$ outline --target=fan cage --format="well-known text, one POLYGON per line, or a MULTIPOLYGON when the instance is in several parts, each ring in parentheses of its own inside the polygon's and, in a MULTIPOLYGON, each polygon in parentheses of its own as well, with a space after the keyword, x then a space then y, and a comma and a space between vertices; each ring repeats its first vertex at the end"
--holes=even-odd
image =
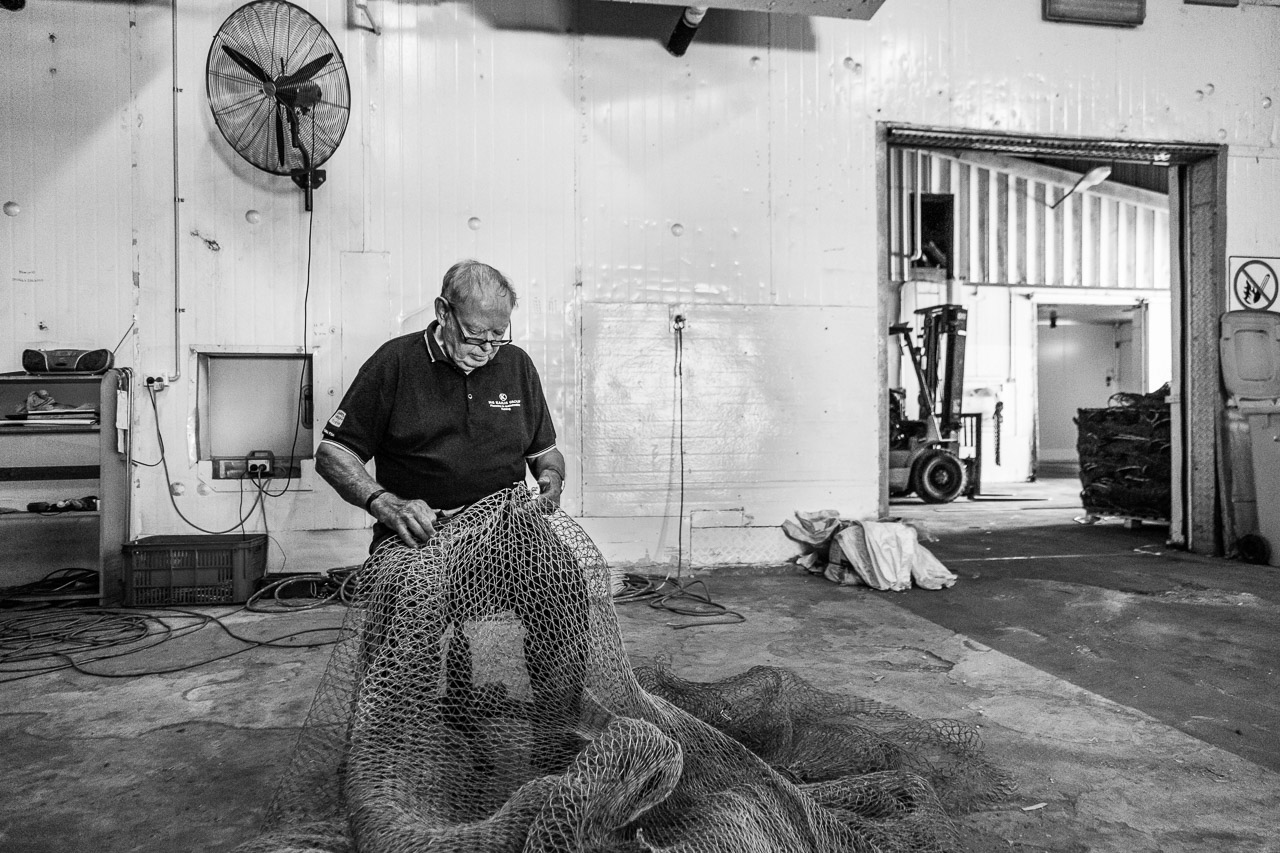
POLYGON ((350 88, 342 53, 325 27, 307 11, 285 0, 256 0, 237 9, 224 21, 211 43, 206 70, 207 94, 215 123, 230 146, 253 166, 272 174, 290 176, 316 170, 332 156, 344 135, 350 112, 350 88), (289 79, 306 70, 309 63, 318 63, 327 53, 330 57, 304 79, 289 79), (263 73, 264 81, 236 61, 234 51, 263 73))

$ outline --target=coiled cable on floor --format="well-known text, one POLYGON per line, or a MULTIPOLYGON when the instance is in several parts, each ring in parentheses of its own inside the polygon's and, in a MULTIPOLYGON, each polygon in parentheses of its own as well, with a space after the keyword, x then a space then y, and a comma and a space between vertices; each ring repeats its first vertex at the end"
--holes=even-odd
POLYGON ((683 582, 667 577, 648 576, 628 573, 623 576, 622 588, 612 598, 617 605, 647 601, 650 607, 663 610, 677 615, 707 619, 727 619, 727 621, 669 624, 674 630, 708 624, 735 624, 747 621, 745 616, 713 601, 705 581, 695 579, 683 582), (694 587, 701 587, 701 593, 692 591, 694 587))
POLYGON ((355 584, 360 566, 332 569, 323 574, 311 574, 290 576, 268 583, 254 593, 245 604, 245 609, 254 612, 271 613, 290 612, 313 609, 332 603, 340 603, 350 607, 354 596, 355 584), (288 596, 285 592, 294 591, 299 587, 304 587, 309 594, 304 596, 288 596))
POLYGON ((188 670, 260 648, 312 649, 334 644, 336 636, 317 642, 293 642, 299 637, 326 632, 336 634, 341 626, 303 629, 263 640, 238 635, 221 620, 244 609, 218 615, 179 608, 154 608, 147 611, 97 607, 59 607, 48 605, 0 610, 0 685, 66 669, 95 677, 124 678, 168 674, 188 670), (200 631, 213 626, 245 647, 211 657, 172 667, 125 672, 112 672, 89 669, 87 665, 118 659, 153 649, 162 644, 200 631))
POLYGON ((98 572, 92 569, 76 567, 69 567, 52 571, 39 580, 16 586, 0 587, 0 602, 19 601, 36 598, 79 593, 89 596, 95 596, 98 592, 98 572))

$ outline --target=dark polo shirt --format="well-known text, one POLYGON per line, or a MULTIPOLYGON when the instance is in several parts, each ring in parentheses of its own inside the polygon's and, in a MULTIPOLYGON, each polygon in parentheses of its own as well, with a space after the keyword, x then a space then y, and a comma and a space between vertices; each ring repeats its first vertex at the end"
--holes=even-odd
POLYGON ((467 374, 455 365, 435 342, 435 322, 426 330, 395 338, 380 347, 361 368, 336 411, 323 428, 324 439, 353 454, 363 463, 375 459, 377 482, 401 498, 425 500, 433 509, 447 510, 470 504, 494 492, 525 480, 526 460, 554 449, 556 436, 538 374, 528 354, 514 344, 501 347, 487 364, 467 374))

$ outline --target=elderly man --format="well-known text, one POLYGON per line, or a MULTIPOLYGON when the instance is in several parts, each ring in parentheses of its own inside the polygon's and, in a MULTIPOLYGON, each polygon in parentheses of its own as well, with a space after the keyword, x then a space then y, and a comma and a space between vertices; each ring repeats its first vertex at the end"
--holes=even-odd
MULTIPOLYGON (((425 543, 461 509, 524 480, 528 469, 538 482, 540 509, 551 512, 559 504, 564 478, 564 458, 555 446, 555 431, 537 372, 528 354, 510 342, 510 320, 517 296, 506 278, 491 266, 467 259, 449 268, 435 302, 436 320, 423 332, 401 336, 384 344, 363 365, 325 429, 317 454, 317 471, 349 503, 362 507, 376 519, 370 553, 394 538, 411 549, 425 543), (364 467, 371 458, 376 464, 376 481, 364 467)), ((446 691, 441 700, 444 719, 468 736, 478 732, 474 720, 468 720, 471 660, 465 624, 490 613, 513 610, 525 625, 524 654, 532 696, 531 719, 543 724, 532 760, 544 772, 560 772, 576 750, 575 726, 585 672, 587 616, 587 586, 573 554, 563 547, 538 554, 517 547, 498 565, 478 563, 441 580, 444 605, 439 614, 427 614, 441 634, 453 625, 446 658, 446 691)))
POLYGON ((532 471, 545 501, 558 506, 564 479, 564 458, 555 445, 555 431, 535 366, 524 351, 510 343, 510 319, 517 297, 506 278, 492 266, 469 260, 456 263, 444 276, 442 291, 435 301, 436 320, 424 332, 397 337, 380 347, 360 370, 337 410, 325 425, 317 454, 317 471, 347 502, 362 507, 376 519, 371 549, 397 534, 406 545, 414 546, 430 539, 440 518, 525 478, 526 466, 532 471), (371 458, 376 462, 377 480, 364 467, 371 458))

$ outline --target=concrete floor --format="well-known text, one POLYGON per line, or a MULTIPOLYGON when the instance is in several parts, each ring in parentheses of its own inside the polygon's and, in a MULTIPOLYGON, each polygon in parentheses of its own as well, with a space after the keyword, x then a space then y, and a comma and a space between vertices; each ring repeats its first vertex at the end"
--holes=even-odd
MULTIPOLYGON (((618 608, 622 635, 633 658, 666 656, 679 675, 708 681, 763 663, 791 667, 819 686, 888 701, 921 716, 958 718, 979 725, 991 757, 1014 775, 1020 788, 1013 798, 965 818, 963 829, 973 851, 1280 851, 1280 682, 1275 663, 1280 656, 1280 570, 1169 552, 1162 528, 1125 529, 1117 520, 1081 525, 1075 482, 1045 481, 990 489, 1006 496, 936 507, 905 501, 893 513, 925 524, 938 539, 929 546, 960 578, 949 591, 889 593, 836 585, 788 566, 704 574, 714 600, 747 616, 745 623, 671 630, 687 620, 637 603, 618 608)), ((252 836, 327 660, 328 649, 260 649, 176 673, 110 679, 65 672, 1 684, 0 849, 7 853, 223 851, 252 836)), ((150 653, 100 667, 116 672, 177 667, 243 647, 207 627, 150 653)), ((341 622, 341 608, 328 607, 299 614, 266 615, 211 608, 243 635, 264 638, 341 622)))

